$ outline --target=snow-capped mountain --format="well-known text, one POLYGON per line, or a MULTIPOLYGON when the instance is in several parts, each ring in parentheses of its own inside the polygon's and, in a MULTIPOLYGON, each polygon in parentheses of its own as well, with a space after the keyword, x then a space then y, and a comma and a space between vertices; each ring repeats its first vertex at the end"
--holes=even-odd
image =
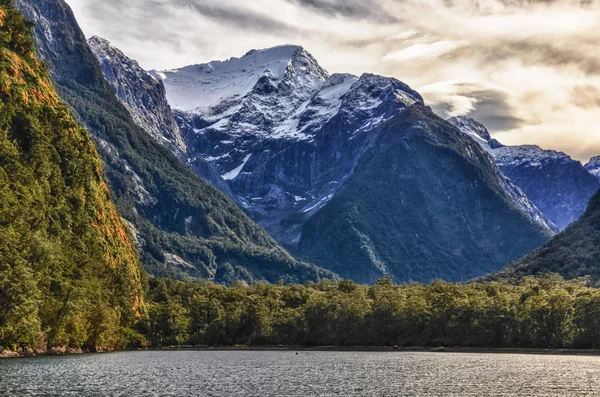
POLYGON ((373 129, 408 106, 423 102, 420 95, 398 80, 367 74, 360 77, 347 74, 329 75, 306 50, 297 46, 281 46, 265 50, 254 50, 239 58, 186 67, 176 70, 151 72, 165 83, 168 100, 174 109, 191 152, 211 163, 231 185, 235 194, 239 196, 244 206, 273 235, 288 245, 297 243, 301 232, 298 213, 304 218, 319 210, 333 196, 352 170, 366 146, 368 139, 352 139, 357 135, 373 129))
POLYGON ((587 171, 589 172, 598 179, 600 180, 600 156, 595 156, 590 159, 588 163, 584 166, 587 171))
MULTIPOLYGON (((132 109, 125 107, 103 75, 96 59, 68 4, 62 0, 17 0, 16 4, 27 19, 35 22, 33 29, 37 54, 47 64, 58 93, 74 114, 87 128, 104 164, 104 178, 120 215, 126 219, 133 239, 137 244, 141 262, 152 275, 163 277, 195 277, 230 283, 243 280, 250 283, 262 280, 273 282, 280 280, 292 282, 316 281, 323 277, 333 278, 332 273, 295 260, 248 217, 225 194, 207 184, 164 145, 165 139, 158 139, 162 144, 133 122, 132 109)), ((154 93, 136 92, 148 87, 138 82, 139 75, 131 70, 118 70, 117 75, 124 78, 132 98, 153 98, 154 93)), ((115 62, 117 69, 123 66, 123 62, 115 62)))
POLYGON ((493 139, 483 125, 472 119, 465 117, 456 117, 448 120, 466 134, 473 137, 479 144, 491 154, 502 171, 514 184, 520 188, 542 213, 562 230, 581 216, 585 210, 590 199, 600 186, 597 180, 588 171, 593 168, 593 162, 585 168, 579 161, 574 160, 564 153, 552 150, 545 150, 535 145, 505 146, 493 139))
MULTIPOLYGON (((359 281, 373 281, 384 275, 394 275, 397 279, 426 281, 438 277, 454 280, 463 280, 494 270, 545 242, 552 233, 546 220, 529 200, 503 176, 489 155, 478 145, 451 125, 435 116, 418 93, 397 79, 373 75, 328 74, 306 50, 297 46, 281 46, 270 49, 249 51, 244 57, 189 66, 175 70, 150 72, 155 79, 162 81, 186 146, 186 162, 191 163, 205 161, 215 168, 247 212, 274 237, 295 250, 298 256, 359 281)), ((125 73, 135 79, 136 73, 125 73)))

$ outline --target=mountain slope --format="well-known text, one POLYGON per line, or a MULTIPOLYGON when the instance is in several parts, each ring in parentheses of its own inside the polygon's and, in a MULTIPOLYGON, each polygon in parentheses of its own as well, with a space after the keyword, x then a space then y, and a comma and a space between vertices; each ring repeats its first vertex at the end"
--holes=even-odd
POLYGON ((518 278, 529 275, 537 275, 550 272, 558 273, 567 279, 590 276, 593 282, 600 282, 600 192, 594 195, 590 201, 589 206, 581 217, 564 231, 552 239, 545 245, 491 276, 492 279, 509 278, 518 278))
POLYGON ((101 163, 87 132, 72 119, 66 106, 61 103, 43 66, 37 61, 29 26, 10 1, 2 0, 0 4, 0 350, 40 351, 70 349, 95 349, 120 347, 124 343, 121 327, 133 324, 142 306, 141 276, 136 252, 125 226, 110 200, 108 190, 102 179, 101 163))
POLYGON ((383 275, 390 275, 400 281, 429 281, 435 278, 457 281, 487 273, 540 245, 547 239, 549 232, 534 222, 511 201, 498 176, 498 170, 476 144, 421 105, 415 105, 383 125, 378 138, 360 161, 354 172, 337 195, 306 222, 299 247, 300 257, 325 265, 342 276, 362 281, 372 282, 383 275))
POLYGON ((36 46, 41 57, 50 61, 52 74, 61 96, 73 109, 75 113, 90 129, 99 152, 106 166, 105 175, 120 214, 129 222, 140 251, 142 262, 152 274, 182 277, 186 274, 218 281, 232 282, 236 280, 254 281, 264 279, 270 281, 284 280, 291 281, 315 280, 329 273, 295 260, 247 217, 226 195, 208 185, 166 148, 135 124, 128 111, 117 99, 112 88, 103 77, 99 64, 89 47, 68 5, 62 1, 46 0, 19 0, 17 4, 35 25, 36 46))
POLYGON ((464 132, 473 137, 491 154, 502 171, 511 181, 519 187, 541 212, 562 230, 581 216, 585 210, 590 199, 600 186, 598 180, 589 173, 579 161, 572 159, 564 153, 551 150, 544 150, 534 145, 510 146, 505 146, 492 139, 484 126, 474 120, 464 117, 458 117, 448 120, 464 132))

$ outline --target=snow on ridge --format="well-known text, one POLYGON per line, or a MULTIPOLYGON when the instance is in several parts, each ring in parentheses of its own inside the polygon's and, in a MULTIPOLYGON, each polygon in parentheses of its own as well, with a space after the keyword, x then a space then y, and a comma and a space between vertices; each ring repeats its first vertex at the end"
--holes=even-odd
POLYGON ((593 157, 586 163, 584 167, 587 171, 598 179, 600 180, 600 156, 597 156, 593 157))
POLYGON ((462 132, 471 137, 482 147, 492 155, 498 164, 503 166, 508 165, 515 166, 523 164, 527 166, 538 167, 544 164, 551 162, 569 163, 575 161, 565 153, 553 150, 544 149, 534 145, 525 145, 507 146, 501 145, 490 136, 486 128, 480 123, 473 119, 463 116, 458 116, 447 120, 462 132), (493 141, 497 145, 490 145, 493 141))
POLYGON ((505 146, 493 150, 493 155, 499 165, 510 165, 515 166, 523 164, 528 166, 537 167, 552 162, 567 163, 576 161, 566 154, 558 151, 543 149, 535 145, 522 145, 518 146, 505 146))
POLYGON ((458 117, 453 117, 447 120, 449 122, 459 129, 462 132, 472 137, 479 145, 485 149, 488 153, 493 154, 493 150, 489 143, 492 139, 489 133, 484 125, 468 117, 462 116, 456 116, 458 117))

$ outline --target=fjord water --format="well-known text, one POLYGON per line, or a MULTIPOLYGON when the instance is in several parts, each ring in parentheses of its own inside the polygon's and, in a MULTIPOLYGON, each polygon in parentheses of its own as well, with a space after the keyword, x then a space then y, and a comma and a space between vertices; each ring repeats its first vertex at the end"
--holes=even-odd
POLYGON ((44 357, 0 360, 0 396, 297 396, 569 396, 588 396, 600 394, 600 357, 501 354, 395 352, 240 351, 148 351, 55 357, 44 357))

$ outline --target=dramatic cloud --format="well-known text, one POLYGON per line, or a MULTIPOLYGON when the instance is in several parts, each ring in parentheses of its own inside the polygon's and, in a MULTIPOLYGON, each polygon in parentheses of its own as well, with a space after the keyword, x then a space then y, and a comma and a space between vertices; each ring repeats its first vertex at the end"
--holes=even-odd
POLYGON ((442 116, 468 115, 485 123, 496 138, 507 144, 534 143, 544 147, 562 150, 581 160, 600 153, 600 2, 591 0, 259 0, 248 2, 226 0, 68 0, 87 35, 98 34, 110 40, 147 68, 165 69, 241 55, 253 48, 263 48, 285 43, 301 44, 317 58, 330 72, 375 73, 397 77, 421 92, 432 108, 442 116))

